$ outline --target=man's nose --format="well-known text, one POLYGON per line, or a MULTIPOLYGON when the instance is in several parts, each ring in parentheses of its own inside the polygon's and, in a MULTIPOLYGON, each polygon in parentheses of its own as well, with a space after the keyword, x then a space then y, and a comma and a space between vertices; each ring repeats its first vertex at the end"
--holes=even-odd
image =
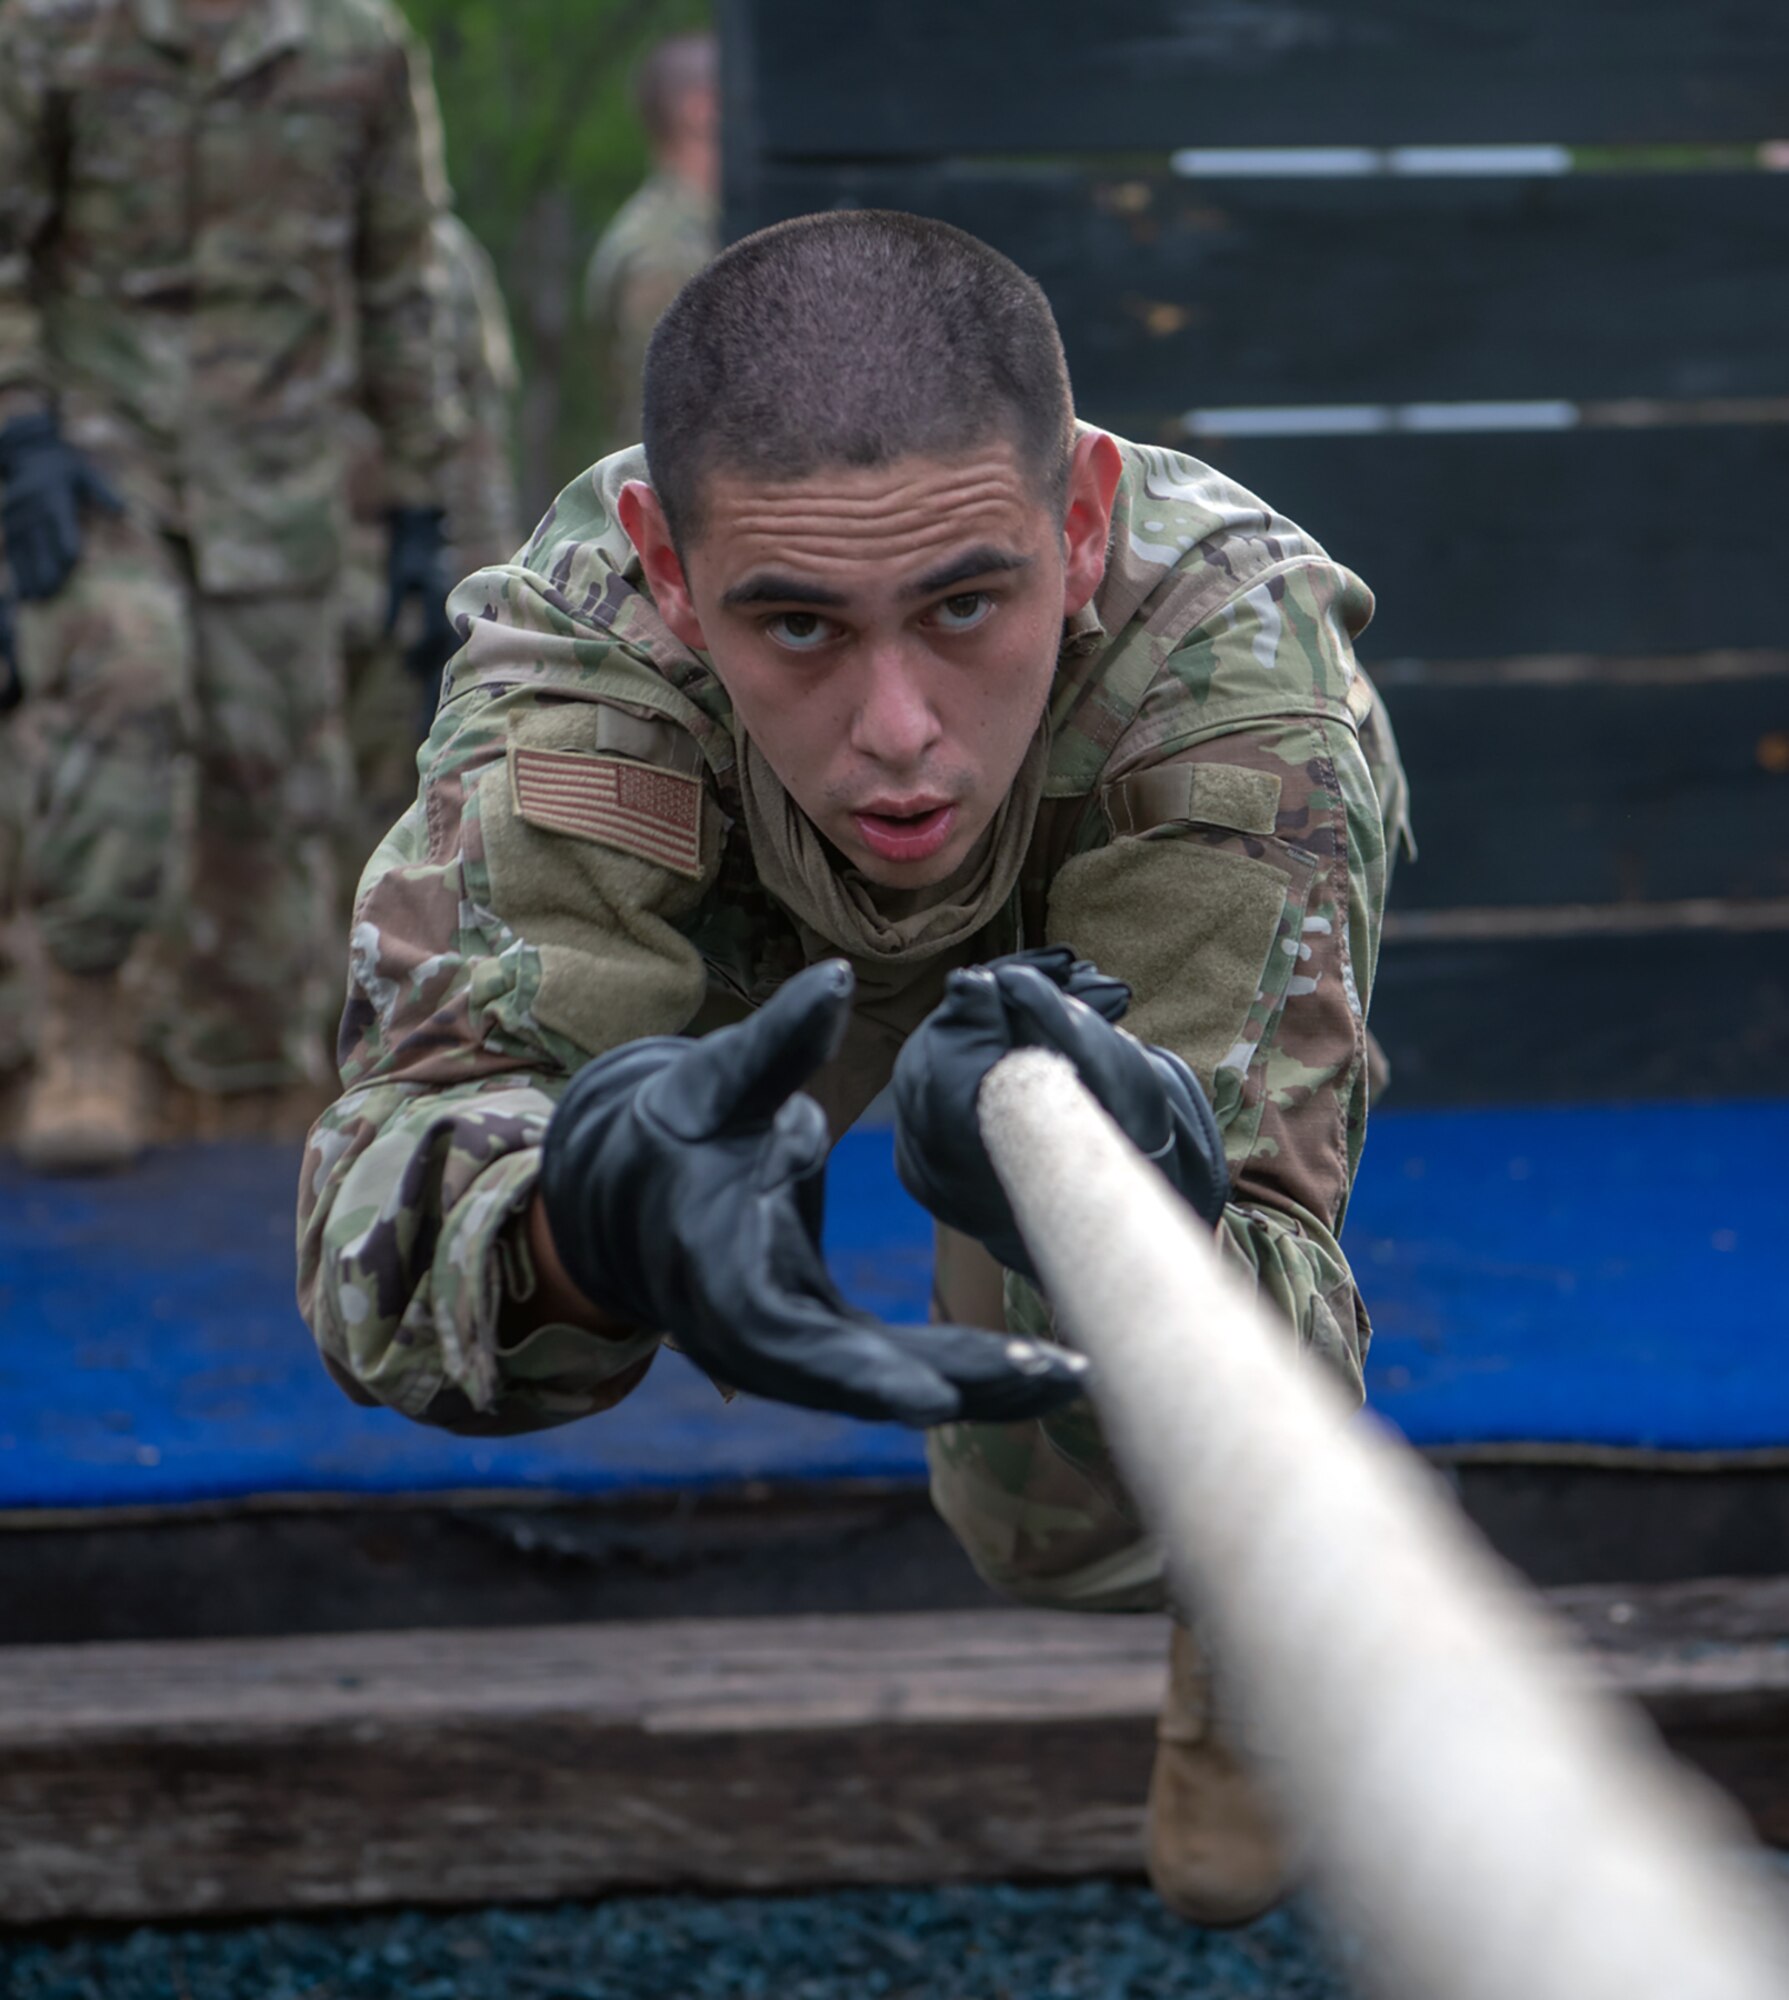
POLYGON ((926 670, 902 644, 892 643, 867 649, 861 660, 861 678, 851 731, 851 747, 864 757, 893 770, 913 769, 936 743, 942 732, 926 670))

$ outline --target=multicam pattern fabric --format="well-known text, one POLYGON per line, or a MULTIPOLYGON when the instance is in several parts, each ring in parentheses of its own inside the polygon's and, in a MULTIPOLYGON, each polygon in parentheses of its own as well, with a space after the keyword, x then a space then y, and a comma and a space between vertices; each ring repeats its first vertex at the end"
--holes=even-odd
POLYGON ((96 456, 146 520, 189 539, 200 589, 221 594, 292 591, 327 579, 339 568, 343 527, 341 409, 360 392, 381 426, 396 500, 433 505, 450 399, 444 375, 429 224, 445 195, 435 106, 423 57, 386 0, 247 0, 222 18, 167 0, 0 0, 0 418, 55 400, 69 436, 96 456))
POLYGON ((430 227, 446 192, 427 65, 387 0, 243 0, 230 10, 187 8, 181 0, 0 0, 0 418, 48 402, 131 502, 125 523, 89 522, 85 555, 58 598, 30 608, 20 636, 28 699, 19 719, 33 807, 26 840, 29 896, 48 949, 71 970, 108 971, 169 916, 153 987, 154 1038, 185 1081, 216 1089, 285 1084, 316 1072, 332 826, 345 794, 335 596, 344 511, 343 411, 360 396, 383 434, 392 501, 433 504, 453 417, 430 227))
POLYGON ((13 741, 8 719, 0 716, 0 1075, 30 1059, 34 1042, 32 981, 30 977, 28 941, 21 910, 25 770, 13 741))
MULTIPOLYGON (((378 428, 359 408, 346 418, 351 514, 343 593, 348 701, 347 726, 354 771, 353 801, 341 825, 338 847, 340 893, 351 901, 361 866, 414 790, 419 685, 402 663, 403 635, 386 635, 389 490, 378 428)), ((507 560, 523 540, 512 458, 512 401, 519 382, 509 321, 491 259, 457 214, 438 215, 433 232, 446 308, 442 323, 463 422, 441 467, 439 485, 455 574, 507 560)))
MULTIPOLYGON (((1093 639, 1094 672, 1074 677, 1058 697, 1055 772, 1067 809, 1049 849, 1046 938, 1067 943, 1134 987, 1127 1028, 1183 1054, 1205 1085, 1222 1131, 1235 1192, 1219 1236, 1312 1352, 1358 1397, 1370 1327, 1338 1239, 1368 1115, 1365 1029, 1392 844, 1408 837, 1407 789, 1384 712, 1351 651, 1372 607, 1364 588, 1300 533, 1207 468, 1167 451, 1134 447, 1114 518, 1113 558, 1097 609, 1116 643, 1093 639)), ((1036 1424, 943 1426, 927 1436, 934 1502, 984 1577, 1007 1594, 1047 1607, 1103 1611, 1161 1609, 1167 1602, 1162 1555, 1117 1476, 1091 1403, 1082 1403, 1036 1424)), ((1019 1275, 1004 1276, 1004 1324, 1059 1339, 1046 1303, 1019 1275)), ((940 1309, 961 1318, 978 1290, 959 1268, 984 1252, 957 1244, 957 1271, 940 1268, 940 1309)))
MULTIPOLYGON (((563 492, 516 563, 471 576, 450 601, 465 642, 424 754, 420 796, 376 852, 361 886, 340 1052, 346 1093, 313 1130, 300 1187, 300 1300, 334 1374, 357 1393, 434 1422, 527 1427, 605 1409, 637 1381, 652 1347, 549 1327, 512 1351, 500 1339, 503 1303, 533 1283, 517 1219, 533 1194, 540 1138, 567 1078, 591 1056, 646 1034, 680 1032, 763 997, 803 961, 800 939, 758 885, 740 821, 730 706, 710 664, 680 646, 659 619, 614 509, 621 484, 645 473, 637 450, 602 461, 563 492), (704 775, 712 797, 699 877, 525 824, 515 814, 506 768, 514 747, 628 754, 704 775)), ((1223 1237, 1306 1344, 1356 1386, 1368 1325, 1336 1241, 1366 1122, 1364 1015, 1376 959, 1396 769, 1371 767, 1361 741, 1375 704, 1351 651, 1372 607, 1367 590, 1291 524, 1206 466, 1170 452, 1126 445, 1109 568, 1094 605, 1065 631, 1052 707, 1051 764, 1026 874, 976 955, 1061 937, 1136 985, 1136 1031, 1179 1049, 1212 1088, 1237 1191, 1223 1237), (1154 789, 1153 822, 1140 827, 1134 801, 1154 789)), ((1057 1426, 1035 1458, 1100 1460, 1084 1411, 1057 1426)), ((989 1442, 983 1491, 1009 1515, 1026 1504, 997 1467, 999 1432, 967 1426, 989 1442)), ((1015 1324, 1041 1323, 1043 1304, 1013 1280, 1007 1298, 1015 1324)), ((945 1436, 944 1452, 974 1453, 975 1437, 945 1436)))
POLYGON ((327 1076, 325 1024, 341 989, 334 901, 333 835, 343 812, 347 783, 339 622, 331 592, 246 599, 198 597, 192 606, 198 717, 193 741, 197 805, 189 868, 172 921, 173 978, 153 1040, 173 1075, 200 1091, 230 1091, 320 1082, 327 1076))
MULTIPOLYGON (((462 424, 443 463, 440 490, 446 508, 448 537, 459 575, 510 558, 523 537, 512 450, 512 406, 520 381, 509 318, 491 257, 457 214, 445 210, 434 219, 433 236, 444 296, 443 333, 462 424)), ((401 467, 395 489, 387 476, 388 497, 394 505, 403 482, 401 467)))
POLYGON ((609 450, 620 449, 641 436, 641 387, 647 342, 660 317, 682 286, 711 260, 719 248, 719 219, 715 201, 672 173, 654 172, 617 212, 592 253, 584 278, 584 313, 595 338, 598 366, 605 393, 605 436, 609 450))
POLYGON ((48 952, 70 972, 103 974, 121 966, 138 936, 168 915, 175 852, 191 818, 190 780, 181 753, 192 722, 193 645, 188 602, 190 583, 171 544, 132 519, 95 518, 87 524, 86 554, 55 598, 18 607, 18 649, 26 699, 6 722, 16 774, 21 892, 48 952))

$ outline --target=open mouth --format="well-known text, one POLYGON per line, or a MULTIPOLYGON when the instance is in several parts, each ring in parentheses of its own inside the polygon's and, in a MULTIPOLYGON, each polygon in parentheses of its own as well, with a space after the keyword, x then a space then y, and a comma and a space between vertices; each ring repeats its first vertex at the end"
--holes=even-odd
POLYGON ((916 862, 925 860, 941 851, 951 836, 959 808, 952 802, 905 813, 860 811, 851 815, 865 846, 878 857, 889 862, 916 862))

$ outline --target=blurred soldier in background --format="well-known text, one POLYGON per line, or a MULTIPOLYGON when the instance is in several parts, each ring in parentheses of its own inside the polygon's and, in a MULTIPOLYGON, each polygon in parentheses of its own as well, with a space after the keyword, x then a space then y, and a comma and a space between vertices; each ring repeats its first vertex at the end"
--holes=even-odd
POLYGON ((21 960, 17 926, 21 880, 22 816, 22 775, 7 722, 23 695, 17 669, 14 608, 10 597, 0 591, 0 1082, 26 1059, 29 1052, 29 986, 21 960))
MULTIPOLYGON (((416 786, 415 751, 433 716, 442 664, 453 641, 442 600, 430 599, 415 631, 400 629, 391 616, 386 556, 388 496, 378 430, 364 412, 356 409, 349 418, 352 521, 344 594, 348 732, 354 776, 354 797, 340 825, 338 887, 344 905, 351 902, 360 869, 377 842, 413 799, 416 786)), ((443 210, 433 225, 444 303, 442 324, 464 426, 443 467, 441 482, 451 563, 455 576, 507 561, 522 540, 512 458, 512 404, 518 378, 510 324, 491 259, 458 215, 443 210)))
POLYGON ((359 383, 385 444, 392 598, 438 599, 446 576, 439 469, 452 400, 436 335, 431 220, 444 199, 437 112, 422 57, 385 0, 0 0, 0 515, 18 607, 17 650, 24 700, 9 730, 27 773, 25 891, 48 961, 35 1066, 18 1125, 21 1152, 39 1167, 80 1168, 127 1162, 145 1135, 139 1020, 121 976, 138 943, 183 898, 159 1050, 177 1078, 200 1093, 281 1091, 316 1079, 321 944, 332 915, 330 846, 345 790, 338 590, 345 505, 341 411, 359 383))
POLYGON ((690 33, 661 42, 645 56, 635 76, 635 103, 652 151, 653 172, 616 215, 595 248, 584 279, 584 310, 596 338, 607 408, 605 451, 637 442, 641 423, 641 384, 646 344, 658 319, 685 282, 697 273, 718 250, 719 133, 718 62, 713 36, 690 33))

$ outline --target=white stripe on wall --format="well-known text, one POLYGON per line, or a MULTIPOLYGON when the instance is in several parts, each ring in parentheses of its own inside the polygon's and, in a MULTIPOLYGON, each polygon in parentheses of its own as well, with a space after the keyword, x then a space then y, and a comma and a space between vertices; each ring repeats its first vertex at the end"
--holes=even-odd
POLYGON ((1171 169, 1180 176, 1203 178, 1242 177, 1254 178, 1293 177, 1315 178, 1396 175, 1414 177, 1465 176, 1544 176, 1570 173, 1574 161, 1570 147, 1549 144, 1446 146, 1262 148, 1182 148, 1171 154, 1171 169))

